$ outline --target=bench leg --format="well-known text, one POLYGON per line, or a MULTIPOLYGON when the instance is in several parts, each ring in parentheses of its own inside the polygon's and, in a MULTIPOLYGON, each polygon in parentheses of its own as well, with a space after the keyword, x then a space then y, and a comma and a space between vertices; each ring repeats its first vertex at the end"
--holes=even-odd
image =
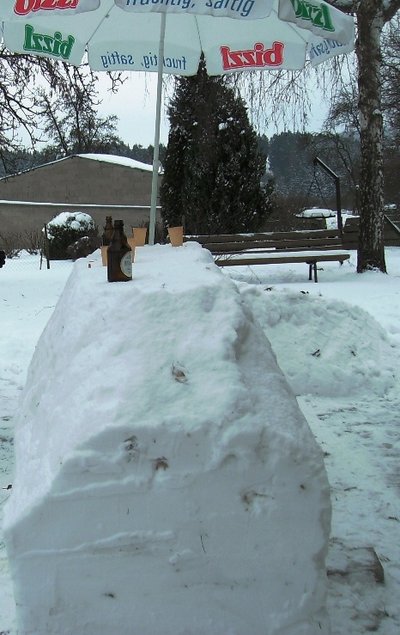
POLYGON ((319 282, 318 281, 317 266, 317 262, 312 262, 307 264, 309 264, 309 280, 310 282, 313 278, 315 283, 319 282))

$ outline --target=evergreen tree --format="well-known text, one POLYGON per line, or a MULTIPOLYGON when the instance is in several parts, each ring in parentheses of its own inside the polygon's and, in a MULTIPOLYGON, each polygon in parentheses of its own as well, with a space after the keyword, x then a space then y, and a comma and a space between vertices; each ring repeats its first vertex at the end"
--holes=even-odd
POLYGON ((163 182, 160 191, 163 218, 168 225, 181 225, 183 216, 187 233, 226 233, 257 230, 271 210, 271 187, 267 193, 260 183, 265 170, 265 160, 259 152, 256 135, 249 122, 245 105, 240 97, 218 77, 208 77, 203 58, 196 76, 177 79, 174 96, 169 107, 170 131, 164 166, 163 182))

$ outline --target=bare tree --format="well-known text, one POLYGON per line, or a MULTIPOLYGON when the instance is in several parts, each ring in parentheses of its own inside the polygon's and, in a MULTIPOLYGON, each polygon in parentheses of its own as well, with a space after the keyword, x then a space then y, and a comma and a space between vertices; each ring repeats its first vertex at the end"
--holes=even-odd
MULTIPOLYGON (((356 49, 357 67, 357 93, 351 95, 347 107, 351 112, 354 121, 359 128, 361 151, 360 196, 359 200, 360 220, 360 235, 357 269, 360 273, 372 268, 386 272, 383 235, 384 215, 383 180, 383 120, 381 98, 382 82, 386 80, 382 72, 382 56, 381 39, 384 33, 384 26, 394 19, 400 7, 400 0, 328 0, 333 6, 355 16, 357 31, 356 49), (354 110, 354 97, 357 98, 357 114, 354 110)), ((282 113, 289 110, 295 122, 305 122, 307 118, 307 71, 300 74, 279 71, 279 74, 265 73, 254 81, 250 81, 251 89, 247 91, 254 104, 259 100, 267 101, 271 123, 279 114, 282 122, 282 113)), ((339 83, 342 63, 338 57, 328 67, 337 71, 333 74, 327 73, 319 78, 320 85, 326 86, 339 83)), ((393 73, 398 72, 398 66, 394 66, 393 73)))
POLYGON ((328 130, 334 130, 341 126, 346 134, 355 134, 360 135, 360 130, 358 104, 358 93, 357 84, 350 75, 350 81, 342 83, 339 86, 331 101, 328 115, 325 124, 328 130))
POLYGON ((45 59, 39 58, 31 58, 11 53, 6 48, 0 47, 0 91, 1 97, 0 106, 0 148, 3 153, 7 149, 12 149, 19 145, 21 132, 25 131, 33 143, 37 138, 37 133, 32 124, 42 109, 36 93, 36 86, 39 75, 43 74, 46 82, 54 85, 57 81, 45 59))
MULTIPOLYGON (((383 144, 384 150, 384 190, 387 202, 398 200, 398 168, 400 157, 398 145, 400 138, 400 16, 395 16, 391 22, 386 24, 382 32, 381 43, 382 58, 381 63, 381 108, 383 120, 384 132, 383 144)), ((355 64, 355 60, 349 59, 350 69, 347 81, 339 85, 337 90, 333 95, 328 116, 325 123, 328 129, 333 131, 340 127, 348 134, 361 136, 360 115, 358 104, 358 89, 355 64)))
MULTIPOLYGON (((39 126, 45 115, 50 116, 51 108, 57 108, 61 104, 57 100, 72 94, 81 95, 79 106, 84 110, 91 103, 93 108, 98 102, 96 90, 97 75, 93 73, 84 65, 77 69, 73 69, 62 62, 50 60, 43 57, 15 54, 0 45, 0 159, 5 163, 7 156, 7 151, 18 149, 29 144, 33 146, 39 141, 43 141, 43 132, 39 126)), ((122 80, 120 74, 109 74, 110 80, 110 90, 116 91, 122 80)))
POLYGON ((103 118, 98 115, 97 108, 101 102, 98 95, 97 82, 97 76, 84 67, 75 67, 69 66, 64 68, 64 78, 51 93, 43 89, 40 91, 43 107, 44 134, 52 142, 48 149, 55 156, 64 156, 69 154, 87 152, 102 152, 118 146, 121 142, 117 136, 117 119, 115 115, 103 118))
POLYGON ((398 13, 384 31, 382 45, 383 53, 382 76, 382 98, 384 115, 387 126, 392 133, 394 138, 400 140, 400 16, 398 13))
POLYGON ((357 63, 358 117, 361 151, 361 170, 359 196, 360 230, 357 269, 360 273, 369 269, 377 269, 386 273, 383 232, 384 225, 383 137, 382 88, 383 79, 382 66, 382 39, 385 25, 393 19, 400 8, 400 0, 337 0, 330 3, 355 15, 357 28, 356 51, 357 63))
POLYGON ((382 79, 381 70, 382 55, 381 48, 381 36, 385 24, 393 18, 400 7, 400 0, 361 0, 353 6, 357 19, 358 34, 356 44, 356 52, 358 63, 358 100, 361 150, 360 207, 360 236, 358 254, 357 272, 361 272, 373 268, 386 272, 383 235, 384 221, 383 156, 383 120, 381 98, 382 79))

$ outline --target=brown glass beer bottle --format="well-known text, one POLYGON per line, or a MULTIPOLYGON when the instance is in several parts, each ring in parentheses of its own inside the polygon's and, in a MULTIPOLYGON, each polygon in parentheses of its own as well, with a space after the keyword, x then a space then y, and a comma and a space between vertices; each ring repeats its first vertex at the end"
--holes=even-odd
POLYGON ((114 220, 114 229, 110 244, 107 250, 107 265, 108 281, 110 282, 121 281, 128 281, 132 280, 132 273, 131 250, 124 232, 122 220, 114 220))
POLYGON ((110 245, 112 236, 114 230, 111 216, 106 216, 106 222, 104 228, 104 230, 102 236, 102 246, 106 246, 110 245))

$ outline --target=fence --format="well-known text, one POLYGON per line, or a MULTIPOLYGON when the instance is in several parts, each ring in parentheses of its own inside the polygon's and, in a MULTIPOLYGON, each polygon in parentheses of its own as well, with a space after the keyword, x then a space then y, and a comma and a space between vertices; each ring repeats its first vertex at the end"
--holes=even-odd
MULTIPOLYGON (((0 283, 2 276, 17 272, 29 274, 36 272, 47 271, 46 259, 39 253, 30 254, 24 250, 10 257, 7 257, 4 266, 0 270, 0 283)), ((50 262, 50 270, 63 270, 72 269, 73 261, 69 260, 54 260, 50 262)))

